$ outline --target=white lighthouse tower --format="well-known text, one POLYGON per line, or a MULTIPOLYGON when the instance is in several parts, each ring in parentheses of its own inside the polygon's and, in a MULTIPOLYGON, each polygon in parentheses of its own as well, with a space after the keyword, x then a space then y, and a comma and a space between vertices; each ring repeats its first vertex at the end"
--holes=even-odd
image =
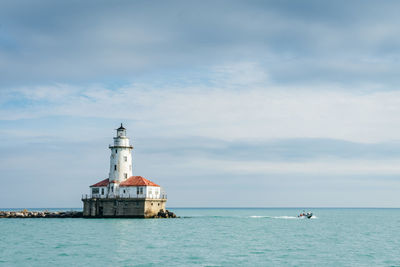
POLYGON ((130 145, 130 140, 126 135, 126 131, 121 122, 121 126, 117 130, 117 136, 113 138, 114 140, 114 144, 109 146, 111 153, 110 158, 109 187, 109 196, 115 195, 119 195, 118 188, 119 183, 123 181, 132 176, 132 152, 133 146, 130 145))

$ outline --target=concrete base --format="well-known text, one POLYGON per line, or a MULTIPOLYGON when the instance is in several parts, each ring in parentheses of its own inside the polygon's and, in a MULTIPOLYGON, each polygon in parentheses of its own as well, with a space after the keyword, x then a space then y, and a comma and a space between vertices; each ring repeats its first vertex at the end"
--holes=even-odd
POLYGON ((90 198, 86 199, 82 199, 83 203, 83 217, 90 218, 151 218, 156 216, 160 210, 165 210, 166 203, 166 199, 144 199, 132 198, 109 198, 105 199, 97 198, 90 198))

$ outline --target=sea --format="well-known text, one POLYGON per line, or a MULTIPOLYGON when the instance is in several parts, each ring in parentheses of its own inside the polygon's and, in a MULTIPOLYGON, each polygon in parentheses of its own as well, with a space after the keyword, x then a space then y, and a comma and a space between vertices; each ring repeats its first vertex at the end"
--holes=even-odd
MULTIPOLYGON (((0 219, 0 266, 400 266, 400 209, 360 208, 318 208, 308 209, 315 215, 310 219, 303 219, 296 217, 303 210, 296 208, 170 208, 181 218, 171 219, 109 219, 53 218, 0 219)), ((70 209, 47 209, 52 211, 70 209)))

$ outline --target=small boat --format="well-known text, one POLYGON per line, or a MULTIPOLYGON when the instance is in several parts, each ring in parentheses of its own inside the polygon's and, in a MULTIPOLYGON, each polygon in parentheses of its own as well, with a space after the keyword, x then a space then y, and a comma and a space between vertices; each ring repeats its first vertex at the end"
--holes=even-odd
POLYGON ((307 214, 304 210, 300 215, 297 216, 300 218, 306 218, 310 219, 313 215, 312 212, 307 212, 307 214))

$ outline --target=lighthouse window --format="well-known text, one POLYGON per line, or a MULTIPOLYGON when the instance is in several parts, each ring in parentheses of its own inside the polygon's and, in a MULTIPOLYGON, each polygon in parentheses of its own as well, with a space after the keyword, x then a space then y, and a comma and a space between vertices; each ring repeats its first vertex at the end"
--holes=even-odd
POLYGON ((92 194, 98 194, 99 192, 99 188, 92 188, 92 194))
POLYGON ((127 173, 124 173, 124 177, 127 178, 127 173))
POLYGON ((127 156, 124 156, 124 161, 127 162, 127 156))
POLYGON ((101 189, 101 194, 104 195, 104 188, 101 189))
POLYGON ((117 170, 117 165, 114 165, 114 170, 117 170))

